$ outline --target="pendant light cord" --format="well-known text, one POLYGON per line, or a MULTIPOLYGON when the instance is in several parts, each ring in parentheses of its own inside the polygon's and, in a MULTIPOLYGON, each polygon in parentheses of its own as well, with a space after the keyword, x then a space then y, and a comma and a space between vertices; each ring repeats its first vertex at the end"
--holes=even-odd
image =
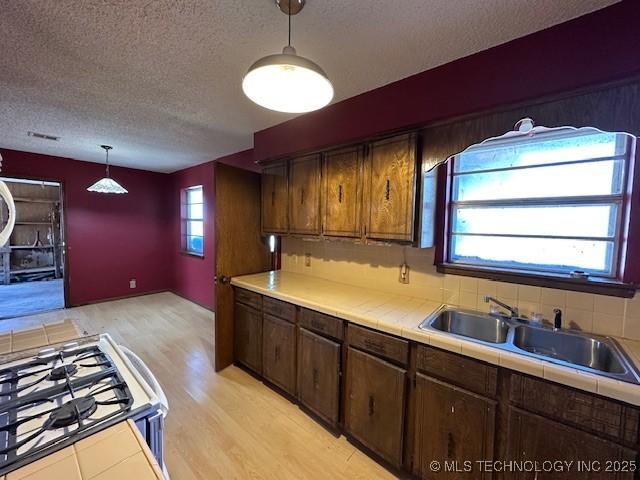
POLYGON ((290 48, 291 44, 291 1, 293 0, 289 0, 288 7, 288 45, 290 48))
POLYGON ((110 178, 109 171, 109 151, 107 148, 106 153, 106 174, 107 178, 110 178))

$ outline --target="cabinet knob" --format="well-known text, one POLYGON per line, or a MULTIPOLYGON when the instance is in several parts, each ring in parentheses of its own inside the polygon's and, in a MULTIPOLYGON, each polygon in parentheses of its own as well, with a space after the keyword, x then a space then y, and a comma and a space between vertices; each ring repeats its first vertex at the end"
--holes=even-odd
POLYGON ((369 416, 373 416, 375 407, 375 401, 373 396, 369 396, 368 412, 369 416))
POLYGON ((338 199, 339 203, 342 203, 343 195, 343 186, 341 185, 339 185, 338 192, 338 199))
POLYGON ((217 274, 215 277, 214 275, 214 284, 218 284, 219 283, 224 285, 229 284, 230 284, 231 280, 231 277, 223 275, 218 276, 217 274))
POLYGON ((388 179, 386 180, 385 197, 387 201, 390 199, 390 180, 388 179))

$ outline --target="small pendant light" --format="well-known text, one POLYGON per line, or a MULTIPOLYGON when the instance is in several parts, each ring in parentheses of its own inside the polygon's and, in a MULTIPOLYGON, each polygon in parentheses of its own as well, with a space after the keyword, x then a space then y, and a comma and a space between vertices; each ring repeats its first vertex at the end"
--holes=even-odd
POLYGON ((275 0, 281 10, 288 15, 289 25, 289 38, 288 45, 284 47, 282 54, 269 55, 258 60, 251 66, 243 79, 242 86, 245 95, 255 103, 266 108, 276 111, 290 113, 303 113, 319 109, 325 106, 332 100, 334 93, 333 87, 324 71, 314 62, 304 57, 297 55, 296 51, 291 45, 291 16, 297 14, 304 6, 305 0, 275 0))
POLYGON ((91 192, 115 194, 125 194, 129 192, 118 183, 110 177, 109 166, 109 151, 114 147, 106 145, 100 145, 106 152, 106 176, 86 189, 91 192))

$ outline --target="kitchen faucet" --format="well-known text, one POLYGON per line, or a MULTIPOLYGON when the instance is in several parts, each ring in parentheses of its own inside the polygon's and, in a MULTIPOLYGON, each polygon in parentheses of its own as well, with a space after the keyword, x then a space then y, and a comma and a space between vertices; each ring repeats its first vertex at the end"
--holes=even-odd
POLYGON ((554 317, 554 326, 553 331, 558 331, 562 329, 562 312, 560 309, 556 308, 553 311, 555 316, 554 317))
POLYGON ((515 318, 519 317, 519 312, 518 308, 514 307, 512 307, 500 301, 493 297, 486 295, 484 297, 484 302, 487 303, 493 302, 498 305, 507 310, 511 313, 511 318, 515 318))

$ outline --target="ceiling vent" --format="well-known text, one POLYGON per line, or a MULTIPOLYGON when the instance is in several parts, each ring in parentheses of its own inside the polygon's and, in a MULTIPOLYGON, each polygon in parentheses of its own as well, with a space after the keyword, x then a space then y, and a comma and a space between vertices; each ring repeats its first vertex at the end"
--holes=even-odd
POLYGON ((46 140, 54 141, 58 141, 61 137, 40 133, 31 131, 27 131, 28 136, 46 140))

